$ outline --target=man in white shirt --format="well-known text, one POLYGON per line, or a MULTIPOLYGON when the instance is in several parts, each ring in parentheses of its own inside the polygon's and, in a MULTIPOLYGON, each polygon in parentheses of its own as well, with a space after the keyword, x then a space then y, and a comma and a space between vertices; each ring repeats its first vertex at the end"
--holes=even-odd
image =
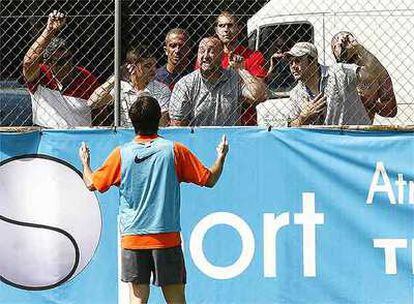
POLYGON ((41 35, 36 40, 29 49, 26 54, 23 61, 23 74, 32 99, 33 122, 37 125, 52 128, 64 128, 91 125, 91 112, 86 102, 92 93, 99 85, 95 76, 85 68, 74 64, 73 59, 73 54, 64 39, 58 37, 59 33, 66 23, 66 15, 57 11, 53 11, 49 16, 47 24, 41 35))
MULTIPOLYGON (((136 101, 138 97, 144 94, 149 95, 157 100, 160 106, 162 114, 160 122, 160 126, 167 126, 169 121, 168 114, 169 103, 171 92, 168 86, 158 81, 154 80, 156 68, 156 61, 147 51, 143 46, 139 48, 131 48, 127 53, 126 61, 121 70, 122 75, 121 84, 121 108, 120 112, 121 126, 126 127, 133 127, 129 118, 128 113, 130 106, 136 101)), ((93 108, 100 107, 106 104, 114 102, 114 77, 111 77, 92 94, 87 103, 93 108)))

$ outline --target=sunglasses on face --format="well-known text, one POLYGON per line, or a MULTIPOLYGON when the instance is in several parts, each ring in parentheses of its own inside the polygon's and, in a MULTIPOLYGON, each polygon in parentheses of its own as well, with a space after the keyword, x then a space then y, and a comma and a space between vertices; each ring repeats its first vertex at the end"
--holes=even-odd
POLYGON ((52 57, 48 59, 48 62, 51 64, 58 66, 64 66, 64 65, 69 63, 70 64, 72 60, 72 57, 69 55, 64 55, 66 56, 58 57, 52 57))

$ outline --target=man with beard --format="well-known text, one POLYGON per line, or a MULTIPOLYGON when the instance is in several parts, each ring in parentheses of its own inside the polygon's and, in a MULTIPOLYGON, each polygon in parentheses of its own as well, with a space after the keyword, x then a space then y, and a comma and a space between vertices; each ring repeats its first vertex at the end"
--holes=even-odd
POLYGON ((182 78, 175 86, 171 97, 170 106, 170 111, 171 125, 178 126, 227 126, 238 125, 241 112, 241 98, 244 98, 252 104, 264 101, 267 97, 266 87, 263 81, 253 76, 250 72, 245 69, 244 60, 242 57, 232 58, 229 63, 230 69, 223 69, 221 66, 221 61, 223 54, 223 47, 222 43, 218 38, 212 37, 201 39, 198 52, 198 59, 201 68, 182 78))
POLYGON ((42 33, 36 40, 25 55, 23 62, 23 72, 32 100, 33 122, 35 125, 54 128, 64 128, 80 126, 91 126, 91 112, 86 101, 99 84, 94 76, 86 69, 82 67, 73 65, 73 54, 69 49, 64 39, 57 37, 59 33, 66 23, 66 15, 55 10, 49 16, 46 27, 42 33))
POLYGON ((188 57, 189 52, 188 41, 188 36, 187 32, 183 29, 179 28, 174 28, 167 33, 165 40, 165 44, 164 49, 167 56, 167 64, 157 69, 155 78, 156 80, 165 84, 172 90, 173 90, 175 83, 180 79, 187 74, 191 73, 190 67, 190 63, 188 57))
MULTIPOLYGON (((365 85, 365 86, 361 84, 357 87, 359 95, 371 120, 373 123, 376 114, 377 114, 383 117, 394 117, 397 113, 397 106, 391 78, 385 68, 384 68, 374 81, 365 85)), ((341 41, 348 36, 356 39, 351 32, 342 31, 333 36, 331 42, 331 46, 333 54, 337 62, 361 65, 361 57, 356 54, 352 56, 349 55, 349 51, 343 47, 341 41)))

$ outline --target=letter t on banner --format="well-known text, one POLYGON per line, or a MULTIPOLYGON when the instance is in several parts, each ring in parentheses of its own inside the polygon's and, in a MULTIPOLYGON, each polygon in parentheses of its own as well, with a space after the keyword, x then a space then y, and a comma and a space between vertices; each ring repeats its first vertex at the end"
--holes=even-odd
POLYGON ((373 244, 374 248, 382 248, 384 249, 385 261, 385 273, 393 275, 397 274, 397 262, 396 249, 399 248, 407 248, 409 242, 405 239, 373 239, 373 244))
POLYGON ((315 194, 306 192, 302 194, 302 203, 303 213, 294 213, 294 223, 303 225, 303 267, 305 277, 315 277, 316 275, 316 225, 320 225, 324 224, 324 213, 315 213, 315 194))

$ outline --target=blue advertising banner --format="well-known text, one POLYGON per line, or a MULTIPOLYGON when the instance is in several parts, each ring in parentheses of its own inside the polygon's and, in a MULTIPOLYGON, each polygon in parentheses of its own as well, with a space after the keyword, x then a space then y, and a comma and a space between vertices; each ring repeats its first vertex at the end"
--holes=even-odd
MULTIPOLYGON (((181 220, 188 281, 187 288, 187 303, 413 303, 414 289, 414 138, 412 132, 310 130, 291 129, 268 130, 249 128, 202 128, 198 129, 169 129, 160 131, 162 136, 185 144, 208 166, 215 160, 215 148, 223 133, 228 135, 230 150, 221 181, 212 190, 186 184, 182 185, 181 220)), ((92 168, 97 169, 114 147, 133 138, 132 130, 55 130, 20 134, 0 134, 0 233, 2 245, 0 249, 0 303, 125 303, 118 280, 117 188, 102 194, 86 191, 80 176, 81 165, 78 157, 78 149, 82 141, 87 142, 91 150, 92 168)), ((149 303, 163 303, 161 292, 153 287, 149 303)))

